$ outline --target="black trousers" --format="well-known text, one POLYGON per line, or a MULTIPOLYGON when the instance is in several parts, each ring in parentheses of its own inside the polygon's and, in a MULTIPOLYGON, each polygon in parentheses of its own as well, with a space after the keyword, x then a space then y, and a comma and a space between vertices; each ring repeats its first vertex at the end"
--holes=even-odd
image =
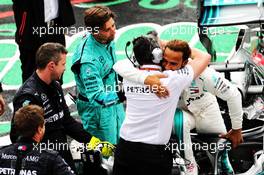
POLYGON ((136 142, 132 142, 126 141, 120 137, 120 141, 117 146, 115 153, 114 165, 113 170, 113 175, 171 175, 172 168, 173 164, 172 155, 169 150, 165 150, 165 145, 153 145, 136 142))
POLYGON ((29 48, 22 45, 19 45, 20 57, 21 63, 22 77, 22 81, 25 82, 32 74, 36 69, 36 63, 35 65, 36 59, 36 53, 39 47, 43 44, 47 42, 56 42, 61 44, 65 46, 65 37, 63 34, 57 35, 48 35, 48 34, 41 37, 38 42, 36 42, 35 46, 29 49, 29 48))

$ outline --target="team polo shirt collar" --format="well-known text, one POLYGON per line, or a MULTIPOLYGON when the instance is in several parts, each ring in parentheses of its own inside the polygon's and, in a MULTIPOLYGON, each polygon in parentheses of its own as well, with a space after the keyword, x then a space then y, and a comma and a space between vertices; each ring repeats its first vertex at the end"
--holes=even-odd
POLYGON ((108 48, 108 46, 109 46, 112 44, 112 40, 109 44, 103 44, 99 42, 95 39, 93 35, 91 35, 91 39, 97 46, 101 47, 108 48))
POLYGON ((145 70, 143 69, 149 70, 147 69, 152 70, 162 71, 162 70, 161 66, 157 65, 143 65, 139 68, 141 69, 145 70))

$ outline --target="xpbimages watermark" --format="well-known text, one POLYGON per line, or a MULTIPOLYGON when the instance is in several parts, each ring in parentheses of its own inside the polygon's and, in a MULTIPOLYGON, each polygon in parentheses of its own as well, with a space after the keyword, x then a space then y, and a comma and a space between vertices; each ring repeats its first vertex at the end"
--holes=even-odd
POLYGON ((207 28, 209 27, 205 27, 202 29, 198 28, 197 26, 182 25, 175 27, 171 28, 168 30, 166 30, 166 34, 172 36, 170 37, 174 38, 180 35, 188 35, 192 36, 196 34, 196 33, 201 34, 207 35, 213 37, 215 37, 217 35, 221 35, 234 32, 238 32, 238 30, 235 31, 234 29, 223 27, 213 27, 207 28))
POLYGON ((93 27, 95 28, 87 27, 73 27, 75 26, 67 27, 59 27, 55 25, 56 26, 39 27, 33 27, 33 35, 38 35, 36 36, 42 37, 44 35, 62 35, 60 34, 74 35, 80 32, 81 32, 85 31, 90 33, 93 32, 94 34, 98 34, 99 32, 99 27, 93 27))
POLYGON ((168 150, 172 152, 173 153, 175 153, 179 151, 189 150, 193 149, 194 150, 199 150, 208 151, 212 153, 216 153, 218 151, 228 150, 227 151, 231 150, 231 143, 205 143, 207 142, 199 143, 193 143, 187 144, 180 141, 179 143, 169 143, 165 145, 165 150, 168 150))
POLYGON ((49 140, 45 143, 33 143, 33 150, 38 151, 41 153, 46 150, 50 150, 49 151, 53 150, 60 151, 77 150, 81 153, 84 153, 86 149, 87 150, 88 150, 87 145, 83 143, 78 144, 80 145, 71 144, 60 142, 54 141, 56 142, 50 142, 49 140))

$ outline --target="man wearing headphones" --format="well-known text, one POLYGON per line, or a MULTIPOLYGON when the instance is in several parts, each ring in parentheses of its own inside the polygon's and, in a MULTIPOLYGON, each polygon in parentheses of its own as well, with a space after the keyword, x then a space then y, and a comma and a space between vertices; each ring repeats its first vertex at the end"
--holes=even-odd
MULTIPOLYGON (((120 130, 120 141, 117 146, 115 154, 115 160, 113 170, 113 175, 135 175, 133 174, 141 175, 145 174, 158 175, 167 175, 171 174, 172 164, 172 155, 169 149, 165 149, 165 144, 167 144, 171 135, 173 119, 179 97, 184 88, 188 87, 193 79, 197 77, 207 66, 211 56, 197 50, 191 50, 186 42, 177 40, 175 43, 178 47, 177 51, 168 50, 164 57, 173 56, 173 61, 183 60, 181 59, 187 60, 191 54, 194 59, 193 62, 189 64, 184 68, 177 71, 167 71, 163 72, 169 76, 160 81, 167 87, 170 92, 170 97, 162 99, 157 97, 154 93, 157 91, 156 87, 152 87, 132 82, 124 78, 123 86, 127 100, 126 117, 120 130)), ((161 73, 161 69, 160 62, 162 58, 162 53, 157 42, 153 39, 145 36, 137 37, 133 42, 133 48, 134 56, 139 65, 140 72, 145 76, 161 73)), ((116 69, 116 65, 114 65, 114 69, 116 69)))
MULTIPOLYGON (((191 164, 187 168, 187 175, 197 175, 198 171, 191 145, 190 130, 194 128, 200 133, 213 133, 218 134, 223 133, 220 136, 231 140, 233 148, 237 147, 243 140, 241 133, 242 123, 242 117, 243 113, 242 108, 241 96, 236 86, 224 78, 216 71, 210 68, 206 68, 202 74, 192 82, 190 87, 185 89, 181 95, 178 106, 181 110, 176 111, 174 121, 174 129, 179 132, 175 133, 180 140, 181 144, 183 142, 186 147, 183 151, 185 158, 191 161, 191 164), (226 134, 226 128, 216 98, 216 96, 227 102, 232 125, 232 129, 226 134)), ((115 64, 115 70, 121 75, 131 81, 138 82, 149 84, 150 80, 152 78, 143 76, 141 72, 132 66, 128 61, 123 60, 115 64), (142 82, 140 77, 144 78, 142 82)), ((188 60, 177 62, 173 61, 173 57, 166 57, 169 50, 177 50, 173 40, 165 44, 164 57, 162 65, 165 70, 175 70, 180 69, 187 64, 188 60)), ((228 174, 232 174, 233 172, 232 167, 228 159, 227 151, 221 157, 224 171, 228 174)), ((152 82, 150 84, 159 84, 159 82, 156 83, 157 79, 153 79, 155 83, 152 82)))

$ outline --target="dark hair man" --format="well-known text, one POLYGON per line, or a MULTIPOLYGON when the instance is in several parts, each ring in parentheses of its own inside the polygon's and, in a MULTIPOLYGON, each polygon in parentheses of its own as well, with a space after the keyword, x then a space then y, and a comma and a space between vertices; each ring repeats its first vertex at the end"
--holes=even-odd
MULTIPOLYGON (((123 124, 120 130, 120 141, 117 146, 113 171, 115 175, 131 175, 135 174, 140 175, 146 174, 159 175, 170 175, 172 167, 172 155, 169 149, 165 150, 165 144, 167 144, 171 134, 174 115, 181 92, 191 84, 192 80, 198 76, 207 66, 210 60, 210 55, 197 50, 191 50, 187 42, 177 40, 177 50, 165 49, 164 55, 156 42, 151 38, 144 36, 136 38, 133 42, 133 50, 135 58, 139 65, 140 73, 144 76, 162 73, 161 62, 163 56, 171 65, 183 63, 183 58, 186 63, 190 56, 195 59, 185 67, 177 71, 164 71, 163 73, 169 76, 160 80, 168 88, 170 95, 166 98, 162 99, 157 97, 154 93, 157 90, 153 87, 147 86, 124 79, 123 85, 127 101, 126 116, 123 124)), ((122 61, 118 61, 113 67, 118 73, 126 71, 120 71, 122 65, 122 61)))
MULTIPOLYGON (((178 109, 175 114, 174 121, 174 131, 180 131, 174 133, 185 146, 184 150, 180 150, 184 155, 185 158, 192 162, 187 166, 187 170, 186 174, 191 175, 198 175, 198 169, 192 150, 190 132, 195 127, 198 133, 212 133, 221 134, 220 136, 228 139, 231 141, 234 148, 238 146, 243 140, 241 132, 243 115, 242 106, 241 95, 237 87, 227 80, 219 73, 209 67, 204 70, 202 74, 195 79, 188 88, 185 89, 181 95, 181 99, 178 105, 178 109), (221 114, 219 106, 217 102, 216 96, 227 102, 232 125, 232 129, 227 133, 224 121, 221 114)), ((194 60, 188 60, 187 56, 179 59, 175 59, 177 52, 181 50, 184 44, 182 41, 176 40, 171 40, 164 45, 164 52, 162 66, 164 70, 173 70, 173 71, 182 69, 188 62, 190 63, 194 60), (169 54, 170 52, 175 54, 169 54)), ((121 74, 125 78, 129 78, 130 81, 138 82, 140 83, 138 76, 143 77, 141 72, 132 66, 132 64, 127 64, 123 61, 121 62, 124 64, 115 66, 115 70, 121 74)), ((228 158, 227 150, 221 157, 222 165, 225 172, 232 174, 233 170, 228 158)), ((149 75, 140 82, 144 81, 149 83, 151 79, 149 75)), ((153 83, 151 84, 160 84, 160 81, 153 83)))
POLYGON ((90 34, 86 34, 82 39, 73 57, 73 62, 72 71, 74 72, 76 83, 79 93, 77 101, 77 106, 78 112, 81 117, 83 125, 85 130, 99 138, 99 139, 108 141, 113 144, 117 144, 119 137, 119 130, 124 118, 124 111, 122 101, 124 100, 121 92, 117 91, 118 82, 117 75, 113 70, 112 67, 116 60, 114 41, 116 31, 115 20, 115 15, 108 7, 100 6, 95 6, 86 10, 84 20, 86 26, 93 30, 90 34))
MULTIPOLYGON (((82 128, 82 124, 78 122, 73 118, 70 115, 69 109, 65 101, 61 85, 58 81, 65 70, 67 50, 60 43, 46 43, 41 46, 37 52, 36 61, 37 70, 20 88, 13 99, 14 111, 16 111, 20 108, 29 104, 35 104, 44 108, 44 117, 46 125, 46 132, 42 141, 52 146, 61 145, 54 147, 70 166, 74 169, 74 162, 67 143, 67 136, 69 136, 81 143, 98 143, 100 140, 92 136, 82 128)), ((16 126, 12 125, 10 134, 12 142, 15 142, 19 133, 16 130, 16 126)))
POLYGON ((36 105, 29 105, 19 109, 14 116, 14 124, 16 128, 19 133, 19 138, 18 142, 0 149, 0 172, 7 174, 12 174, 16 175, 21 174, 44 175, 75 175, 71 169, 67 164, 56 151, 46 150, 47 149, 42 150, 39 144, 43 137, 45 132, 44 113, 43 109, 36 105))

